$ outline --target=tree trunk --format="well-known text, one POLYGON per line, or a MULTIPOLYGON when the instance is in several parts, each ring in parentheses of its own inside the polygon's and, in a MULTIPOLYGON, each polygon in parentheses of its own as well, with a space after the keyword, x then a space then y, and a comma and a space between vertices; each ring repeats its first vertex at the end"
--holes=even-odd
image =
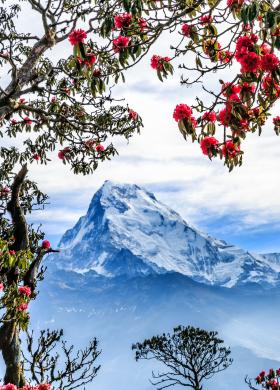
POLYGON ((5 363, 6 369, 4 380, 4 384, 11 383, 19 387, 23 387, 26 383, 23 370, 22 361, 21 343, 19 337, 19 329, 15 321, 4 323, 0 329, 0 348, 2 351, 2 355, 5 363))

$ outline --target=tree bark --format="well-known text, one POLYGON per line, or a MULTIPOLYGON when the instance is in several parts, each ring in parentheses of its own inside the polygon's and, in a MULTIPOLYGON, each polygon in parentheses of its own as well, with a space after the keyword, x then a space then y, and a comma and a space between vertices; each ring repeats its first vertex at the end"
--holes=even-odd
POLYGON ((26 383, 24 375, 22 363, 22 359, 21 344, 19 336, 19 329, 15 320, 10 322, 4 323, 0 329, 0 347, 5 364, 6 370, 4 380, 4 384, 12 383, 18 387, 23 387, 26 383))

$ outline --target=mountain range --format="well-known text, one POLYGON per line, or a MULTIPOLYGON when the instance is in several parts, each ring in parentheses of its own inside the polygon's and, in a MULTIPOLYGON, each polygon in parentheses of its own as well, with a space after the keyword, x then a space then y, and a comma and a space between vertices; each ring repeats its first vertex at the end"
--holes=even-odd
POLYGON ((118 184, 106 181, 93 197, 86 215, 81 217, 74 227, 66 232, 59 243, 60 255, 56 257, 57 268, 81 274, 85 274, 90 271, 102 276, 110 278, 122 275, 128 277, 143 276, 151 274, 163 274, 169 272, 174 272, 182 274, 202 283, 230 288, 234 286, 251 283, 257 283, 263 286, 275 286, 279 284, 280 260, 280 254, 272 254, 262 255, 251 253, 221 240, 216 239, 190 225, 176 212, 157 200, 153 194, 136 185, 126 184, 118 184))
POLYGON ((148 337, 172 330, 177 325, 191 325, 210 330, 217 330, 219 335, 232 350, 233 365, 224 372, 212 378, 204 388, 208 390, 247 390, 247 385, 243 382, 246 375, 253 377, 262 369, 280 366, 280 346, 278 325, 280 318, 277 309, 280 297, 279 285, 280 253, 262 255, 249 252, 204 233, 187 223, 179 214, 157 200, 152 193, 136 185, 114 183, 107 180, 94 195, 87 211, 77 222, 73 228, 65 232, 59 243, 60 253, 51 255, 47 258, 48 269, 38 297, 31 308, 34 329, 64 327, 66 337, 76 346, 84 346, 90 338, 97 337, 103 352, 100 357, 101 371, 87 390, 153 390, 150 380, 152 370, 161 368, 152 362, 135 363, 131 345, 148 337))

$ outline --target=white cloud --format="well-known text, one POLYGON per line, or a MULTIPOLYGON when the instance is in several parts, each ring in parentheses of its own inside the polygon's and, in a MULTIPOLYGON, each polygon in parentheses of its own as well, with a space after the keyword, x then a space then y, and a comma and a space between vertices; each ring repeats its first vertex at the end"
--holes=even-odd
MULTIPOLYGON (((181 213, 187 220, 198 223, 214 216, 218 218, 227 215, 235 214, 240 216, 240 220, 236 228, 255 228, 263 224, 275 224, 280 218, 279 176, 280 164, 280 139, 273 134, 271 120, 269 120, 260 139, 257 135, 249 135, 243 146, 245 152, 244 165, 229 173, 220 160, 211 162, 201 153, 199 146, 184 141, 172 117, 174 106, 182 102, 190 104, 194 101, 196 95, 208 99, 199 86, 188 88, 179 85, 180 72, 163 83, 157 80, 156 73, 149 67, 151 54, 170 55, 170 41, 166 34, 140 64, 127 73, 126 82, 116 88, 117 95, 126 98, 130 106, 142 115, 145 127, 140 136, 136 135, 128 144, 120 139, 117 143, 120 155, 110 162, 103 163, 95 173, 87 177, 75 176, 53 154, 53 160, 48 167, 33 164, 30 170, 30 176, 55 200, 59 194, 63 199, 64 205, 50 204, 48 210, 35 215, 36 221, 48 222, 51 221, 69 228, 77 219, 79 214, 85 211, 94 192, 107 179, 142 184, 154 190, 159 198, 181 213)), ((214 90, 218 84, 218 76, 213 76, 207 78, 207 87, 214 90)), ((232 71, 218 75, 226 81, 232 79, 232 71)), ((65 43, 65 56, 70 48, 65 43)), ((34 27, 38 23, 32 19, 34 27)), ((51 55, 57 56, 55 49, 51 55)), ((274 109, 275 114, 280 105, 274 109)))

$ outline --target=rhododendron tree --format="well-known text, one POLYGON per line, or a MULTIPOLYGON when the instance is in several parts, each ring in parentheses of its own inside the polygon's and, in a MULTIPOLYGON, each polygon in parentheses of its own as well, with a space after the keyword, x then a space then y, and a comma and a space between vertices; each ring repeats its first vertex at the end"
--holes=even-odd
POLYGON ((4 382, 20 388, 26 384, 19 333, 28 329, 30 301, 36 298, 38 281, 44 277, 44 259, 47 254, 55 251, 40 229, 26 223, 26 214, 45 206, 47 197, 27 175, 27 169, 30 164, 49 164, 53 159, 68 166, 76 174, 91 174, 102 162, 116 155, 115 140, 128 139, 142 128, 141 108, 130 107, 128 103, 114 97, 114 85, 125 80, 125 71, 136 64, 149 52, 151 71, 162 81, 172 76, 177 61, 183 73, 181 79, 182 86, 197 83, 210 95, 204 100, 198 95, 194 102, 179 101, 175 108, 169 108, 184 138, 199 143, 203 154, 211 158, 220 157, 230 169, 242 163, 243 150, 242 140, 253 132, 261 132, 266 122, 275 129, 277 135, 280 131, 280 121, 278 116, 269 122, 270 110, 280 97, 280 78, 278 51, 280 47, 280 32, 279 1, 244 0, 167 0, 155 1, 127 0, 85 1, 67 0, 0 0, 0 65, 1 69, 0 104, 0 288, 1 309, 0 346, 6 368, 4 382), (171 46, 168 53, 152 52, 152 45, 167 31, 171 46), (25 15, 31 13, 41 22, 41 27, 28 26, 29 31, 20 27, 26 20, 25 15), (210 87, 204 82, 210 74, 220 72, 224 75, 216 86, 210 87))

